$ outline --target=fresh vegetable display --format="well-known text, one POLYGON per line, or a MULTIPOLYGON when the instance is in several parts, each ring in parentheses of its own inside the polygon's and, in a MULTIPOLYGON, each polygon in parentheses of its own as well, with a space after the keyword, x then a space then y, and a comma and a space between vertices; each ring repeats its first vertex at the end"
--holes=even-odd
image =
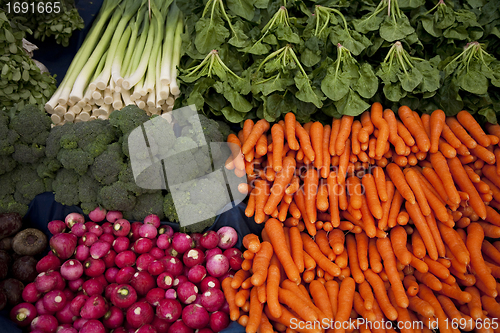
POLYGON ((251 233, 242 238, 245 249, 242 269, 224 283, 223 288, 231 310, 230 318, 246 327, 246 332, 271 329, 270 321, 277 330, 281 324, 291 328, 303 327, 308 332, 321 332, 335 323, 360 318, 370 322, 391 321, 401 322, 400 327, 416 329, 410 322, 420 321, 430 330, 435 320, 441 332, 478 330, 483 325, 491 325, 497 320, 500 243, 496 240, 500 237, 499 156, 500 129, 498 125, 486 124, 484 130, 467 110, 459 112, 456 117, 447 117, 442 110, 420 115, 406 106, 399 107, 397 119, 393 111, 375 102, 359 119, 347 115, 333 120, 330 126, 318 122, 298 123, 293 113, 286 113, 285 120, 270 125, 265 119, 257 121, 247 120, 238 135, 231 134, 227 141, 239 144, 242 152, 229 158, 225 166, 237 172, 246 172, 249 182, 240 185, 240 191, 251 193, 245 213, 266 226, 260 237, 251 233), (457 328, 450 325, 451 319, 462 320, 457 328), (318 326, 307 325, 314 320, 323 323, 318 326))
POLYGON ((482 115, 495 124, 498 110, 498 63, 497 56, 498 35, 496 28, 499 16, 496 6, 491 2, 453 1, 414 1, 392 0, 343 2, 339 1, 211 1, 189 0, 178 4, 186 16, 186 36, 183 40, 180 77, 182 96, 178 103, 185 105, 195 104, 198 109, 207 115, 222 116, 229 122, 241 123, 246 119, 265 119, 270 122, 278 121, 289 111, 294 112, 301 124, 313 120, 326 121, 329 117, 356 116, 367 110, 372 103, 377 101, 396 111, 400 104, 428 113, 441 108, 449 117, 464 109, 482 115))
POLYGON ((46 250, 48 244, 47 237, 42 231, 34 228, 23 228, 22 217, 17 213, 4 213, 0 215, 0 310, 5 309, 9 309, 22 302, 21 294, 26 284, 31 283, 35 280, 37 274, 36 270, 36 266, 41 254, 46 250))
POLYGON ((32 332, 54 332, 62 330, 70 332, 105 332, 112 329, 116 332, 192 332, 196 329, 203 329, 207 332, 219 332, 229 325, 228 308, 221 287, 221 281, 240 268, 243 260, 240 250, 233 248, 239 238, 233 228, 225 227, 218 232, 210 231, 203 234, 188 234, 176 232, 168 225, 161 225, 159 216, 149 215, 141 222, 129 223, 120 212, 97 208, 89 214, 91 221, 86 221, 83 215, 76 213, 67 214, 65 221, 50 221, 52 235, 50 242, 51 252, 36 264, 37 275, 35 281, 27 284, 22 293, 22 302, 11 309, 9 317, 21 327, 29 327, 32 332))
POLYGON ((132 104, 138 106, 149 114, 160 114, 172 109, 175 99, 180 93, 177 83, 177 68, 180 56, 180 45, 183 28, 182 14, 173 1, 134 1, 130 0, 116 1, 105 0, 91 30, 73 60, 63 80, 56 91, 45 105, 46 111, 51 114, 53 123, 59 125, 67 122, 84 121, 96 119, 107 119, 112 112, 132 104))

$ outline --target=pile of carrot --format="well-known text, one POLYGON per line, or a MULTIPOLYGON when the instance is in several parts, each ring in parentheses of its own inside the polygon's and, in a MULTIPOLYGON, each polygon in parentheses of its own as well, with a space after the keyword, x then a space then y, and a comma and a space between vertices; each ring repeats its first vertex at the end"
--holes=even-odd
MULTIPOLYGON (((333 120, 331 126, 317 122, 300 125, 290 111, 284 121, 272 125, 264 120, 247 120, 238 135, 230 135, 228 142, 233 143, 233 155, 225 165, 239 176, 247 175, 248 182, 238 188, 250 194, 245 214, 266 225, 260 238, 252 233, 244 238, 245 260, 241 270, 222 284, 231 309, 231 319, 239 321, 250 332, 293 331, 302 332, 322 332, 316 327, 290 328, 292 323, 328 319, 342 321, 362 317, 369 321, 424 322, 423 330, 415 326, 398 330, 405 333, 431 331, 438 322, 440 332, 476 331, 500 332, 500 307, 498 295, 500 288, 500 243, 493 240, 500 237, 500 133, 500 125, 486 124, 485 131, 468 112, 462 111, 455 117, 446 117, 442 110, 420 116, 405 105, 398 109, 399 121, 392 110, 384 110, 377 102, 357 120, 349 116, 333 120)), ((358 331, 392 331, 366 326, 358 331)), ((345 332, 342 327, 331 331, 345 332)))

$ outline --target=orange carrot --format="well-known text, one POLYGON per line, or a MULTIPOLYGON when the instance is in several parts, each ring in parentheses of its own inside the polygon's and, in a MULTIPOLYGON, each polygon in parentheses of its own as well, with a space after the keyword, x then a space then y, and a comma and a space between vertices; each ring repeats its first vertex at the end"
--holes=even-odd
POLYGON ((451 130, 455 135, 467 148, 471 149, 476 147, 477 146, 477 142, 470 136, 455 117, 447 117, 446 122, 446 123, 451 130))
POLYGON ((351 136, 351 143, 352 147, 351 150, 354 155, 358 155, 361 151, 361 148, 360 143, 358 138, 360 130, 361 130, 362 126, 360 121, 359 120, 355 120, 352 125, 351 136))
POLYGON ((245 215, 248 217, 250 217, 254 215, 255 211, 255 205, 256 195, 257 189, 256 191, 254 187, 250 193, 250 194, 246 209, 245 210, 245 215))
POLYGON ((439 143, 439 139, 441 135, 445 123, 446 117, 445 113, 440 109, 434 111, 431 115, 430 120, 430 125, 431 131, 430 136, 431 144, 430 153, 435 153, 438 151, 439 143))
POLYGON ((362 143, 367 143, 369 139, 369 136, 373 133, 374 129, 373 122, 372 124, 370 113, 369 111, 366 111, 361 114, 360 120, 362 125, 362 129, 359 131, 358 136, 358 140, 362 143))
POLYGON ((431 289, 424 285, 420 285, 419 296, 421 299, 427 302, 431 305, 434 310, 438 323, 441 332, 446 333, 452 333, 451 325, 447 325, 447 317, 442 308, 438 300, 431 289))
POLYGON ((419 286, 414 276, 412 275, 406 275, 403 281, 403 283, 406 289, 407 294, 409 297, 409 301, 410 301, 409 305, 410 307, 412 302, 411 298, 412 296, 416 296, 419 290, 419 286))
POLYGON ((255 214, 254 219, 256 223, 260 223, 264 222, 266 215, 264 211, 265 205, 269 196, 269 182, 258 178, 255 182, 256 197, 255 202, 255 214))
POLYGON ((302 240, 299 229, 297 227, 293 227, 289 229, 291 248, 291 255, 293 260, 297 267, 299 272, 302 273, 304 270, 304 257, 303 253, 304 253, 303 247, 302 240))
MULTIPOLYGON (((442 182, 447 195, 451 202, 452 203, 458 205, 461 201, 457 190, 454 183, 450 169, 446 160, 444 156, 439 152, 430 155, 431 162, 434 170, 437 174, 442 182)), ((428 178, 431 183, 433 182, 428 178)))
POLYGON ((361 283, 358 287, 359 288, 359 292, 364 302, 364 306, 366 310, 371 310, 373 306, 374 301, 375 301, 372 289, 371 288, 369 283, 365 280, 365 281, 361 283))
POLYGON ((461 111, 457 114, 456 118, 460 123, 480 145, 484 147, 488 147, 491 143, 490 139, 483 130, 482 128, 473 116, 469 112, 465 111, 461 111))
POLYGON ((371 269, 364 272, 366 279, 371 286, 376 299, 378 304, 385 315, 389 320, 396 320, 398 315, 396 310, 391 304, 388 297, 385 286, 383 281, 378 274, 374 273, 371 269))
POLYGON ((413 221, 423 240, 429 255, 433 260, 437 260, 438 256, 437 247, 430 229, 426 220, 422 213, 418 204, 411 204, 408 202, 406 202, 405 206, 408 213, 410 217, 413 221))
POLYGON ((260 250, 261 246, 261 244, 258 236, 250 233, 244 236, 242 241, 244 247, 253 252, 256 253, 260 250))
POLYGON ((375 181, 377 189, 378 194, 380 199, 380 201, 385 202, 388 200, 388 196, 387 192, 386 181, 384 170, 380 167, 376 166, 373 170, 373 174, 375 181))
POLYGON ((375 218, 380 219, 382 218, 383 214, 382 206, 381 206, 375 182, 375 178, 371 174, 367 173, 362 177, 362 183, 364 187, 366 200, 370 211, 375 218))
POLYGON ((288 278, 292 281, 297 283, 300 282, 300 277, 299 272, 286 246, 284 230, 280 222, 273 218, 271 218, 265 222, 265 229, 271 241, 271 243, 276 254, 276 255, 284 268, 288 278))
POLYGON ((327 258, 321 251, 318 246, 310 236, 304 233, 301 234, 301 235, 305 252, 311 256, 317 264, 320 267, 326 272, 327 272, 333 276, 338 276, 340 273, 340 268, 334 263, 327 258))
POLYGON ((318 176, 317 171, 313 168, 306 170, 304 182, 305 202, 307 215, 311 224, 317 221, 317 214, 316 199, 318 188, 318 176))
POLYGON ((431 212, 431 210, 426 198, 419 176, 413 168, 407 168, 405 173, 405 177, 406 181, 410 187, 417 201, 424 216, 428 216, 431 212))
POLYGON ((309 290, 316 306, 324 313, 327 318, 333 318, 333 311, 327 291, 324 285, 317 280, 313 280, 309 286, 309 290))
POLYGON ((257 287, 253 287, 251 291, 250 296, 250 304, 249 317, 248 322, 246 326, 246 333, 256 333, 260 325, 263 309, 263 305, 259 302, 257 291, 257 287))
POLYGON ((265 314, 266 313, 262 313, 261 318, 261 322, 259 328, 260 333, 273 333, 274 331, 273 326, 270 322, 268 318, 265 314))
POLYGON ((266 298, 266 302, 268 305, 270 311, 274 317, 280 317, 282 312, 281 311, 281 307, 279 303, 278 295, 278 291, 280 282, 280 270, 277 265, 271 264, 268 271, 268 275, 266 283, 267 283, 266 290, 267 293, 266 298))
POLYGON ((405 177, 399 166, 393 163, 387 165, 386 169, 391 180, 394 184, 398 191, 405 200, 412 204, 416 203, 414 194, 407 182, 406 183, 405 177))
POLYGON ((331 126, 329 125, 325 125, 323 131, 323 141, 322 145, 323 149, 323 163, 321 171, 320 169, 321 177, 323 178, 327 178, 330 172, 331 156, 329 150, 330 139, 331 133, 331 126))
POLYGON ((280 303, 286 305, 303 319, 306 321, 314 321, 319 319, 318 315, 313 308, 297 295, 287 289, 279 288, 278 291, 279 299, 280 303))
POLYGON ((231 133, 228 137, 227 140, 230 150, 231 150, 234 163, 235 167, 240 170, 245 170, 245 164, 242 153, 241 152, 241 145, 240 141, 236 135, 231 133))
POLYGON ((398 131, 398 124, 394 112, 390 109, 385 109, 383 115, 383 116, 386 121, 388 125, 389 131, 389 140, 394 146, 395 152, 399 155, 404 155, 406 149, 406 145, 403 139, 399 136, 398 131))
POLYGON ((271 189, 271 193, 265 205, 264 210, 264 214, 270 215, 274 211, 285 194, 285 190, 286 186, 290 183, 294 174, 296 165, 294 159, 290 157, 286 157, 283 161, 283 170, 277 174, 276 178, 271 189))
POLYGON ((235 303, 239 308, 243 307, 245 303, 249 300, 250 292, 250 290, 248 289, 242 289, 238 291, 235 296, 235 303))
POLYGON ((308 133, 301 125, 301 124, 296 121, 296 125, 295 130, 296 130, 296 134, 299 140, 301 149, 302 149, 304 154, 311 162, 315 160, 315 154, 313 149, 311 143, 310 137, 308 133))
POLYGON ((339 196, 338 192, 340 188, 343 192, 343 188, 337 185, 337 174, 333 171, 329 173, 327 180, 328 190, 329 203, 330 215, 330 221, 333 227, 336 228, 340 225, 339 204, 339 196))
POLYGON ((295 116, 293 112, 287 112, 285 115, 286 139, 289 145, 290 149, 297 151, 300 147, 298 142, 296 138, 295 127, 296 123, 296 119, 295 116))
POLYGON ((273 167, 274 171, 278 173, 282 170, 282 159, 284 144, 284 138, 285 134, 282 125, 278 124, 274 124, 271 129, 272 140, 273 150, 273 167))
POLYGON ((403 123, 415 139, 417 145, 420 151, 428 152, 430 148, 430 141, 428 136, 423 127, 420 127, 419 124, 415 118, 413 113, 411 109, 407 106, 402 105, 398 110, 398 114, 403 123))
POLYGON ((471 154, 475 156, 486 163, 491 164, 489 165, 494 165, 496 161, 496 157, 494 153, 491 151, 480 145, 477 146, 477 147, 470 150, 471 154))
POLYGON ((358 234, 355 234, 356 243, 358 258, 359 266, 362 271, 364 271, 369 268, 368 255, 368 244, 369 240, 367 235, 363 232, 362 232, 358 234))
POLYGON ((319 230, 315 236, 315 240, 321 251, 329 259, 333 261, 334 260, 336 256, 333 251, 329 244, 328 237, 326 231, 322 230, 319 230))
POLYGON ((262 135, 267 131, 269 130, 270 124, 265 119, 261 119, 254 125, 247 139, 244 144, 243 143, 242 150, 243 154, 248 154, 250 151, 256 144, 261 135, 262 135))
POLYGON ((247 271, 240 269, 235 273, 233 278, 231 282, 231 287, 236 290, 240 288, 243 281, 250 277, 250 273, 247 271))
POLYGON ((336 152, 335 147, 336 141, 340 128, 341 123, 341 119, 337 119, 333 118, 332 121, 332 128, 330 138, 329 148, 329 152, 331 156, 336 156, 336 152))
POLYGON ((255 286, 261 286, 265 281, 267 277, 269 264, 273 253, 273 247, 269 242, 265 241, 261 243, 261 248, 256 254, 253 260, 252 268, 253 274, 251 282, 255 286))
POLYGON ((399 261, 405 266, 410 264, 412 258, 411 254, 407 249, 406 244, 408 236, 404 228, 400 226, 397 226, 390 230, 390 238, 394 252, 399 261))
POLYGON ((362 202, 362 198, 363 188, 361 184, 361 182, 359 178, 355 176, 352 176, 348 178, 346 182, 347 190, 349 193, 349 204, 352 208, 356 210, 361 208, 362 202))
POLYGON ((268 152, 268 143, 267 136, 264 134, 262 134, 258 140, 255 147, 255 157, 257 158, 266 155, 268 152))
POLYGON ((341 156, 344 151, 347 147, 345 146, 350 145, 350 140, 348 143, 347 141, 351 132, 352 124, 354 117, 352 116, 343 116, 341 120, 340 128, 337 137, 335 141, 335 151, 336 155, 341 156))
POLYGON ((329 205, 328 194, 328 188, 327 184, 322 182, 319 186, 317 195, 316 200, 316 206, 319 211, 324 212, 328 209, 329 205))
POLYGON ((381 104, 377 102, 372 104, 371 111, 371 119, 374 126, 379 130, 376 145, 376 150, 375 157, 378 159, 384 155, 385 151, 386 144, 389 138, 389 127, 387 121, 383 117, 383 108, 381 104))
POLYGON ((346 244, 349 260, 349 265, 352 276, 358 284, 363 282, 365 277, 364 278, 363 272, 360 267, 358 257, 357 246, 355 236, 348 234, 346 237, 346 244))
POLYGON ((337 307, 337 312, 335 316, 335 322, 339 322, 343 325, 337 325, 341 327, 335 327, 334 332, 337 333, 341 333, 345 332, 344 323, 349 319, 352 309, 355 290, 355 282, 352 278, 348 277, 341 282, 339 291, 338 296, 339 301, 339 305, 343 305, 337 307))
POLYGON ((311 126, 310 133, 311 141, 315 156, 314 162, 314 166, 319 170, 321 170, 323 166, 323 130, 324 132, 323 125, 319 122, 314 122, 311 126))
POLYGON ((467 241, 466 245, 470 253, 471 265, 475 272, 477 277, 478 278, 483 281, 483 282, 488 289, 496 289, 496 282, 495 278, 491 275, 490 270, 486 265, 483 258, 481 250, 481 246, 484 239, 484 233, 483 229, 479 224, 475 223, 471 223, 467 229, 467 241))
POLYGON ((229 313, 231 321, 235 321, 239 318, 240 314, 239 308, 236 306, 235 302, 236 290, 231 287, 231 283, 232 279, 231 277, 228 277, 223 280, 221 284, 224 294, 225 298, 229 305, 229 307, 230 313, 229 313))

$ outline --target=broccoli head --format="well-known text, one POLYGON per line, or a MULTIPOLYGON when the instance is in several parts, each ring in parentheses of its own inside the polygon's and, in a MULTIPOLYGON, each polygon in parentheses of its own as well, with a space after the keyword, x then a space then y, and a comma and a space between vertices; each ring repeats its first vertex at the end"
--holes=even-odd
MULTIPOLYGON (((13 170, 15 168, 17 164, 15 160, 10 156, 2 156, 0 159, 0 175, 2 175, 8 173, 13 170)), ((0 184, 2 184, 1 181, 0 184)))
POLYGON ((118 112, 112 112, 109 117, 109 123, 113 126, 117 128, 123 134, 128 134, 134 129, 150 119, 146 112, 135 105, 128 105, 123 108, 118 112))
MULTIPOLYGON (((130 160, 126 166, 120 173, 118 177, 119 181, 123 183, 127 190, 134 193, 137 196, 141 195, 145 193, 152 193, 156 190, 146 189, 138 186, 135 181, 131 165, 130 160)), ((148 172, 151 169, 146 169, 140 177, 150 177, 150 175, 148 172)))
POLYGON ((39 176, 35 168, 28 165, 21 165, 12 172, 12 178, 15 183, 16 189, 14 195, 15 200, 23 204, 28 204, 34 199, 36 195, 45 192, 45 185, 43 181, 39 176))
POLYGON ((39 177, 44 178, 54 178, 55 176, 56 171, 60 169, 62 166, 60 162, 54 158, 50 158, 46 157, 37 165, 37 170, 39 177))
POLYGON ((95 121, 83 122, 74 123, 74 133, 78 139, 77 141, 78 147, 82 149, 94 158, 100 155, 105 151, 108 145, 117 140, 117 132, 109 121, 96 119, 95 121))
POLYGON ((123 161, 124 157, 121 146, 119 143, 116 142, 106 147, 108 148, 105 151, 94 159, 94 163, 90 166, 90 170, 92 174, 96 180, 104 185, 109 185, 112 183, 117 181, 119 174, 123 171, 126 166, 123 161))
POLYGON ((0 197, 0 214, 16 212, 23 216, 27 213, 28 209, 28 205, 16 201, 12 195, 6 195, 8 196, 0 197))
POLYGON ((55 193, 55 199, 56 201, 69 206, 76 205, 80 203, 78 190, 78 185, 80 176, 76 171, 69 169, 63 168, 58 171, 54 180, 52 183, 53 190, 55 193))
POLYGON ((161 191, 155 191, 157 192, 144 194, 137 197, 136 204, 132 210, 124 213, 124 217, 127 219, 137 221, 142 221, 147 216, 151 214, 157 215, 160 219, 164 219, 163 204, 164 199, 161 191))
POLYGON ((89 171, 83 175, 79 178, 78 185, 78 191, 79 199, 82 203, 81 206, 85 214, 86 214, 98 206, 97 201, 98 193, 102 186, 95 179, 92 175, 90 171, 89 171), (89 211, 85 211, 87 207, 92 207, 89 211))
POLYGON ((12 173, 6 173, 8 174, 0 175, 0 185, 1 183, 0 190, 0 198, 4 197, 8 195, 12 195, 15 191, 15 183, 12 177, 12 173))
POLYGON ((52 128, 46 142, 46 153, 45 151, 47 157, 55 159, 57 156, 61 148, 61 138, 64 136, 73 134, 73 123, 66 123, 63 125, 52 128))
POLYGON ((62 149, 58 152, 57 158, 61 163, 64 168, 69 170, 73 170, 82 176, 86 171, 87 173, 88 168, 93 162, 94 160, 90 154, 83 150, 79 148, 75 149, 62 149))
POLYGON ((46 112, 41 110, 35 106, 31 105, 27 105, 10 121, 10 128, 20 135, 19 141, 27 144, 44 145, 50 132, 52 122, 51 119, 46 112))
POLYGON ((136 203, 136 198, 133 193, 128 191, 124 183, 118 181, 110 185, 101 188, 98 194, 98 203, 103 207, 108 210, 128 211, 133 209, 136 203))
POLYGON ((16 143, 14 146, 14 152, 11 157, 18 162, 23 163, 35 164, 39 162, 45 155, 45 146, 36 144, 16 143))

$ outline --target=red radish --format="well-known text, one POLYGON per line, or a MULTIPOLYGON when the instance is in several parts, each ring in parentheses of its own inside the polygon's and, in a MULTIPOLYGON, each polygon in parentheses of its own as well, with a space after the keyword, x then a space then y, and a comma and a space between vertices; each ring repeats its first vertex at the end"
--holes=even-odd
POLYGON ((106 299, 109 300, 111 299, 111 296, 115 289, 118 285, 117 283, 111 283, 106 286, 104 290, 104 294, 106 299))
POLYGON ((74 292, 69 289, 70 288, 65 288, 63 291, 66 297, 67 303, 69 303, 75 296, 74 292))
POLYGON ((217 278, 219 279, 219 280, 221 284, 223 280, 224 281, 225 278, 229 277, 233 278, 235 273, 235 271, 231 270, 228 271, 228 272, 217 278))
POLYGON ((99 240, 98 240, 90 246, 90 254, 92 258, 96 259, 100 259, 104 257, 109 251, 111 249, 111 245, 109 243, 99 240))
POLYGON ((192 267, 196 265, 202 264, 205 258, 205 256, 202 250, 196 248, 188 250, 184 253, 183 258, 183 263, 188 267, 192 267))
POLYGON ((108 243, 111 244, 114 242, 115 238, 116 237, 112 234, 108 233, 104 233, 100 236, 99 237, 99 241, 103 241, 108 243))
POLYGON ((168 225, 165 225, 158 229, 160 230, 158 231, 160 235, 164 234, 166 235, 170 238, 174 235, 174 231, 172 227, 168 225))
POLYGON ((171 247, 166 250, 165 250, 166 255, 169 255, 173 257, 177 257, 179 256, 179 252, 178 252, 172 247, 171 247))
POLYGON ((148 267, 154 260, 153 256, 148 253, 143 253, 138 257, 136 262, 136 266, 139 271, 146 270, 148 269, 148 267))
POLYGON ((54 290, 45 294, 42 299, 43 303, 45 309, 51 312, 55 312, 59 311, 63 309, 66 303, 66 296, 63 291, 59 290, 54 290))
POLYGON ((103 324, 98 320, 88 320, 82 327, 79 331, 79 333, 106 333, 106 330, 103 324))
POLYGON ((56 317, 59 323, 68 324, 72 324, 78 317, 74 315, 72 311, 71 310, 71 304, 70 302, 66 302, 65 306, 59 311, 55 314, 56 317))
POLYGON ((36 265, 36 269, 38 273, 46 272, 50 270, 54 270, 58 269, 61 265, 61 260, 55 255, 51 252, 48 253, 50 254, 48 254, 39 261, 38 261, 36 265))
POLYGON ((155 287, 155 280, 148 272, 144 271, 137 271, 133 276, 130 281, 130 285, 136 290, 137 294, 141 296, 145 296, 149 291, 155 287))
POLYGON ((175 277, 181 274, 183 269, 183 267, 182 263, 179 259, 175 257, 169 257, 171 258, 166 257, 164 261, 165 265, 165 270, 170 273, 175 277))
POLYGON ((219 241, 218 246, 222 249, 227 249, 235 246, 236 242, 237 244, 238 236, 236 231, 233 227, 226 226, 221 228, 216 232, 219 236, 219 241))
POLYGON ((60 269, 61 276, 65 279, 70 281, 75 280, 79 278, 83 275, 83 266, 80 261, 72 259, 70 259, 63 263, 60 269))
POLYGON ((200 329, 208 325, 210 317, 206 309, 201 306, 197 304, 193 304, 185 307, 182 312, 182 319, 185 324, 189 327, 195 329, 200 329))
POLYGON ((157 247, 153 247, 150 251, 149 253, 155 258, 153 259, 160 259, 164 257, 165 256, 165 252, 161 249, 157 247))
POLYGON ((134 265, 136 260, 136 255, 133 251, 129 250, 118 253, 115 259, 115 263, 118 268, 121 268, 134 265))
POLYGON ((174 322, 180 317, 182 312, 182 307, 178 300, 172 299, 164 299, 159 301, 159 305, 156 309, 156 315, 160 318, 165 320, 170 323, 174 322))
POLYGON ((207 276, 201 281, 200 286, 200 291, 203 293, 212 288, 219 289, 221 288, 221 284, 219 280, 216 278, 212 276, 207 276))
POLYGON ((207 259, 206 266, 208 273, 212 276, 216 277, 220 277, 229 271, 229 262, 227 258, 223 255, 221 254, 217 254, 207 259))
POLYGON ((152 323, 150 324, 154 327, 156 331, 156 333, 167 333, 170 326, 170 323, 164 319, 162 319, 157 316, 155 316, 152 323))
POLYGON ((78 330, 76 328, 72 327, 65 327, 59 330, 57 330, 57 333, 78 333, 78 330))
POLYGON ((174 250, 181 254, 182 254, 195 246, 192 238, 188 234, 182 233, 175 233, 172 239, 172 246, 174 250))
POLYGON ((33 282, 26 285, 22 292, 22 297, 24 301, 30 303, 34 303, 40 299, 42 295, 42 293, 37 290, 34 282, 33 282))
POLYGON ((70 213, 65 217, 65 221, 66 225, 70 228, 76 223, 84 223, 85 221, 84 217, 82 214, 76 213, 70 213))
POLYGON ((80 315, 80 311, 83 306, 89 298, 87 295, 81 294, 79 295, 77 295, 70 303, 70 309, 71 311, 75 316, 79 316, 80 315))
POLYGON ((53 235, 64 232, 67 226, 66 225, 64 222, 65 221, 57 220, 52 220, 54 221, 50 221, 47 226, 52 235, 53 235))
POLYGON ((73 324, 73 327, 79 331, 85 324, 85 323, 89 321, 89 319, 79 318, 78 319, 77 318, 73 324))
POLYGON ((91 211, 88 216, 94 222, 99 222, 103 221, 106 217, 107 211, 104 209, 100 207, 98 207, 91 211))
POLYGON ((237 270, 241 269, 241 263, 242 263, 244 259, 242 253, 239 249, 233 248, 231 248, 224 251, 223 254, 229 260, 229 264, 231 268, 232 269, 237 271, 237 270))
POLYGON ((39 316, 33 319, 30 324, 31 331, 38 330, 40 330, 47 333, 55 333, 57 328, 57 320, 54 316, 50 315, 39 315, 39 316))
POLYGON ((225 313, 221 311, 217 311, 210 314, 209 325, 211 329, 215 332, 220 332, 228 327, 230 322, 228 314, 225 313))
POLYGON ((151 215, 146 216, 144 220, 145 225, 146 224, 150 224, 154 226, 155 228, 159 228, 160 226, 160 219, 157 215, 153 214, 149 214, 151 215))
POLYGON ((117 211, 108 211, 106 215, 106 220, 111 223, 113 223, 122 218, 123 218, 123 214, 121 212, 117 211))
POLYGON ((14 322, 20 327, 25 327, 30 325, 32 321, 37 315, 37 311, 34 305, 27 303, 20 303, 13 308, 10 312, 10 319, 14 322))
POLYGON ((171 273, 167 272, 162 272, 157 278, 157 283, 158 287, 164 289, 168 289, 172 287, 174 282, 174 277, 171 273))
POLYGON ((116 219, 113 225, 114 232, 113 232, 115 236, 119 237, 122 236, 127 236, 129 233, 131 229, 131 225, 129 221, 125 219, 121 218, 117 220, 116 219))
POLYGON ((66 281, 62 278, 61 274, 57 271, 54 271, 53 273, 56 279, 56 285, 54 289, 59 290, 63 290, 66 286, 66 281))
POLYGON ((53 315, 54 313, 45 309, 42 298, 35 303, 35 307, 37 311, 38 315, 42 315, 47 314, 53 315))
POLYGON ((84 261, 88 259, 90 255, 90 249, 88 246, 81 244, 82 245, 78 245, 75 251, 75 259, 79 260, 80 261, 84 261))
POLYGON ((139 329, 134 332, 135 333, 157 333, 156 329, 150 324, 148 324, 141 326, 139 329))
POLYGON ((113 233, 113 224, 109 222, 104 222, 101 226, 102 229, 104 234, 108 234, 114 236, 113 233))
POLYGON ((112 249, 108 251, 108 253, 101 259, 104 261, 106 268, 107 269, 108 269, 115 266, 115 259, 117 255, 117 253, 113 250, 112 249))
POLYGON ((123 327, 119 327, 119 328, 113 330, 112 333, 129 333, 130 331, 123 327))
POLYGON ((229 305, 227 301, 226 300, 220 310, 221 311, 229 315, 230 310, 229 309, 229 305))
POLYGON ((193 333, 194 331, 183 322, 183 320, 178 320, 169 327, 168 333, 193 333))
POLYGON ((135 268, 131 267, 125 267, 121 269, 120 269, 117 274, 115 278, 115 282, 119 284, 125 284, 129 282, 132 277, 135 273, 136 272, 135 268))
POLYGON ((215 332, 210 329, 211 328, 206 327, 198 330, 196 330, 196 333, 213 333, 215 332))
POLYGON ((100 275, 104 274, 106 268, 105 265, 104 261, 102 259, 98 259, 88 258, 83 264, 84 268, 84 272, 86 276, 92 277, 96 277, 100 275))
POLYGON ((68 233, 58 233, 60 234, 53 235, 50 240, 50 247, 53 252, 57 256, 62 260, 69 259, 74 253, 75 249, 77 245, 77 238, 74 234, 68 233))
POLYGON ((196 284, 202 281, 205 277, 207 272, 204 266, 200 265, 196 265, 189 269, 187 276, 189 280, 190 281, 196 284))
POLYGON ((97 295, 101 295, 104 291, 105 287, 106 286, 102 283, 96 278, 91 278, 83 283, 82 288, 84 293, 89 296, 97 295))
POLYGON ((199 244, 203 247, 208 250, 215 248, 216 248, 219 242, 219 236, 215 231, 211 230, 206 232, 205 232, 200 239, 199 244))
POLYGON ((131 227, 129 237, 131 237, 132 242, 135 242, 138 238, 139 240, 140 236, 138 232, 140 227, 144 224, 140 222, 133 222, 131 225, 131 227))
POLYGON ((113 305, 117 306, 117 307, 125 309, 132 305, 137 299, 137 293, 134 288, 129 285, 125 284, 120 284, 122 285, 117 286, 114 291, 111 295, 110 299, 113 305))
POLYGON ((164 272, 165 270, 165 265, 163 261, 159 260, 154 260, 149 264, 148 269, 147 267, 149 273, 154 276, 156 276, 164 272))
POLYGON ((190 234, 190 235, 193 240, 195 249, 196 248, 199 248, 203 250, 205 249, 200 245, 200 240, 203 235, 200 233, 194 233, 190 234))
POLYGON ((128 249, 129 247, 130 242, 129 238, 124 236, 120 236, 115 239, 112 244, 114 250, 119 253, 124 251, 128 249))
POLYGON ((142 325, 149 324, 153 321, 154 315, 154 311, 152 307, 149 303, 143 301, 141 302, 137 302, 130 306, 126 313, 126 320, 132 327, 137 328, 141 327, 142 325))
POLYGON ((213 256, 216 255, 221 254, 223 253, 221 249, 217 247, 218 248, 215 248, 205 251, 205 256, 206 260, 207 260, 213 256))
POLYGON ((161 288, 153 288, 147 293, 146 298, 147 302, 153 306, 155 306, 159 305, 159 302, 160 300, 165 298, 165 290, 161 288))
POLYGON ((105 275, 106 280, 108 283, 112 283, 116 282, 116 278, 117 274, 119 271, 119 269, 115 267, 111 267, 106 270, 105 275))
POLYGON ((100 237, 104 232, 101 226, 93 222, 88 222, 86 223, 88 231, 95 234, 98 237, 100 237))
POLYGON ((119 308, 115 306, 111 306, 109 310, 104 316, 102 320, 102 322, 105 328, 110 329, 115 329, 119 327, 123 324, 124 319, 124 315, 122 310, 119 308))
POLYGON ((88 231, 87 228, 84 223, 75 223, 71 229, 71 233, 77 236, 77 237, 81 237, 88 231))
POLYGON ((165 291, 165 293, 164 297, 167 299, 177 299, 177 294, 175 290, 176 289, 169 289, 165 291))
POLYGON ((83 278, 80 278, 75 280, 69 281, 67 282, 69 289, 74 292, 81 290, 82 287, 84 282, 83 278))
POLYGON ((196 298, 196 296, 198 292, 198 288, 192 282, 186 281, 188 282, 184 282, 177 287, 177 291, 178 297, 181 302, 185 304, 190 304, 194 302, 196 298))
POLYGON ((165 250, 169 248, 171 244, 171 238, 167 235, 165 234, 161 234, 157 239, 157 245, 159 249, 165 250))
POLYGON ((79 243, 83 244, 89 247, 93 245, 98 239, 98 235, 95 234, 95 233, 88 231, 79 239, 79 243))
POLYGON ((133 249, 137 254, 147 253, 148 252, 152 249, 153 245, 153 242, 148 238, 139 238, 134 242, 133 249))
POLYGON ((201 295, 201 304, 207 311, 212 312, 216 311, 220 309, 224 303, 225 299, 224 297, 224 293, 219 289, 212 288, 201 295))
POLYGON ((80 311, 80 317, 87 319, 98 319, 104 316, 108 310, 109 306, 103 296, 99 295, 95 295, 88 298, 80 311))
POLYGON ((35 286, 37 291, 41 293, 45 293, 50 291, 54 289, 57 285, 58 279, 55 271, 46 271, 48 272, 43 272, 38 275, 35 279, 35 286))
POLYGON ((176 288, 183 283, 189 281, 187 277, 183 275, 180 275, 175 278, 173 283, 173 287, 176 288))
POLYGON ((146 223, 147 224, 143 224, 139 229, 139 234, 140 236, 145 238, 154 239, 157 235, 157 229, 154 225, 146 223))

